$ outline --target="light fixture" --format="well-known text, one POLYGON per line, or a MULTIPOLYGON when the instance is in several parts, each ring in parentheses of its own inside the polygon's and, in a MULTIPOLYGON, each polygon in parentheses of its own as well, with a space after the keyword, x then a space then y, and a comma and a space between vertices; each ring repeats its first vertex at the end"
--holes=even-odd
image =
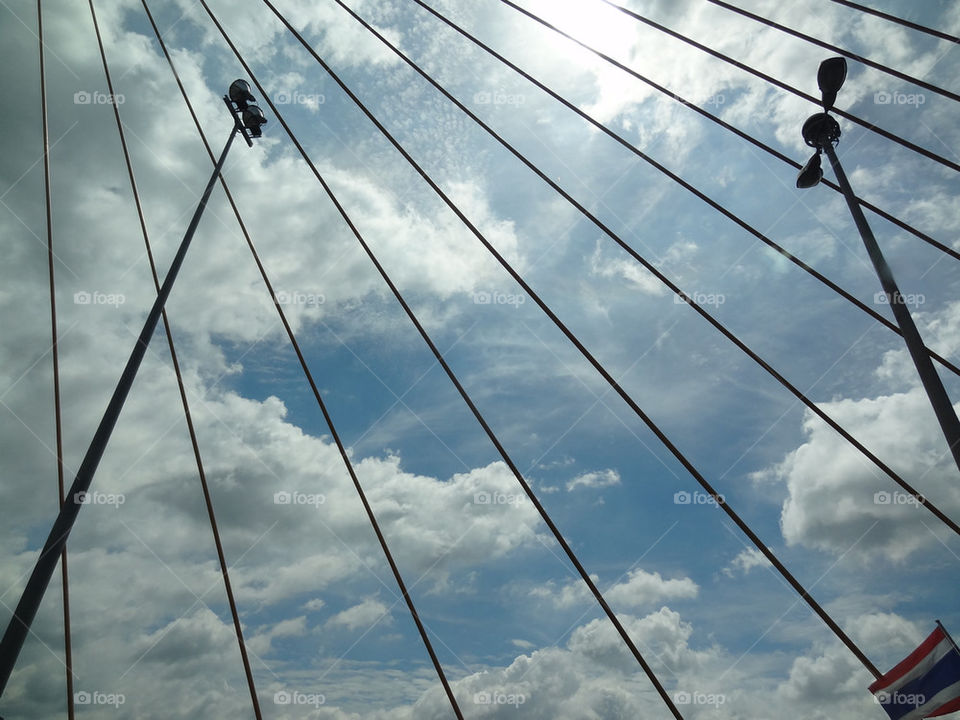
POLYGON ((817 78, 818 84, 822 94, 822 102, 825 113, 833 108, 838 92, 844 83, 847 71, 847 64, 844 57, 834 57, 823 61, 819 66, 817 78))
POLYGON ((960 421, 907 306, 902 302, 894 302, 893 298, 903 298, 892 272, 863 213, 862 203, 851 187, 835 149, 841 135, 839 123, 829 113, 846 78, 847 64, 843 57, 833 57, 820 62, 816 80, 822 93, 823 112, 812 115, 803 123, 802 136, 807 145, 815 148, 816 152, 804 165, 796 179, 796 186, 801 189, 812 188, 822 180, 821 153, 825 153, 836 175, 837 184, 845 199, 878 277, 883 292, 889 300, 889 307, 896 321, 956 464, 960 470, 960 421))
POLYGON ((242 112, 242 121, 243 125, 250 133, 251 137, 261 137, 262 134, 259 126, 268 123, 261 109, 256 105, 247 105, 242 112))
POLYGON ((818 113, 811 116, 805 121, 801 131, 803 138, 807 145, 821 150, 828 144, 833 145, 839 138, 841 133, 839 124, 833 117, 826 113, 818 113))
POLYGON ((253 103, 255 99, 251 92, 249 84, 245 80, 238 79, 231 84, 229 90, 229 96, 231 101, 236 104, 238 110, 242 111, 245 110, 249 103, 253 103))
POLYGON ((818 150, 803 167, 798 175, 796 182, 796 186, 801 189, 805 189, 813 187, 819 183, 823 176, 820 153, 818 150))
POLYGON ((263 112, 255 103, 256 99, 251 92, 250 85, 245 80, 237 79, 230 86, 227 95, 223 96, 224 102, 235 119, 235 129, 240 132, 247 144, 252 147, 252 138, 258 138, 262 136, 261 126, 267 122, 263 112))

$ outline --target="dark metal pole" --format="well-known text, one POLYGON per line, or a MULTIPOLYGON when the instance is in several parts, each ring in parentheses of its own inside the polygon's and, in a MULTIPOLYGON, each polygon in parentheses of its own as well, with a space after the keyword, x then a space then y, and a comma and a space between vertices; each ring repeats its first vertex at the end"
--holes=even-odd
POLYGON ((82 504, 78 498, 88 490, 149 344, 194 234, 236 134, 242 128, 233 111, 235 123, 160 290, 78 471, 74 481, 55 521, 0 644, 0 697, 4 691, 22 647, 82 504))
POLYGON ((940 378, 935 369, 921 337, 914 323, 889 267, 877 243, 845 174, 831 142, 826 142, 822 146, 830 161, 871 260, 874 266, 914 363, 957 465, 960 470, 960 422, 940 378))

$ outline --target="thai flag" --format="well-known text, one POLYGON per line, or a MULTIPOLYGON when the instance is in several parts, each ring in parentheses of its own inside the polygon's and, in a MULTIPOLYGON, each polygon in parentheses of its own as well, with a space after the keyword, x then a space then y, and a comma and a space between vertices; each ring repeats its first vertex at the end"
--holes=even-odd
POLYGON ((939 622, 935 630, 918 648, 886 674, 873 683, 869 688, 892 720, 912 720, 943 715, 960 709, 960 651, 939 622))

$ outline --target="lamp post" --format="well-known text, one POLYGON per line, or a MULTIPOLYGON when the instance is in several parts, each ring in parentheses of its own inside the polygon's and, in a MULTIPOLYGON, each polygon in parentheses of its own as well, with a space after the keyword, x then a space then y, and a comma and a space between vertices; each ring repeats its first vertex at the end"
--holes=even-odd
POLYGON ((79 512, 155 329, 215 183, 238 131, 252 148, 252 138, 261 137, 260 126, 267 122, 259 106, 252 104, 255 100, 245 80, 234 81, 223 99, 233 119, 233 127, 167 274, 93 438, 26 585, 15 611, 0 642, 0 697, 4 691, 24 642, 79 512))
POLYGON ((846 77, 846 60, 840 56, 822 61, 818 73, 818 84, 822 92, 824 112, 809 117, 801 128, 805 143, 817 151, 802 168, 796 180, 797 188, 810 188, 818 184, 823 175, 820 154, 826 153, 889 303, 921 380, 956 463, 960 470, 960 422, 899 289, 851 187, 834 148, 841 135, 839 123, 829 114, 846 77))

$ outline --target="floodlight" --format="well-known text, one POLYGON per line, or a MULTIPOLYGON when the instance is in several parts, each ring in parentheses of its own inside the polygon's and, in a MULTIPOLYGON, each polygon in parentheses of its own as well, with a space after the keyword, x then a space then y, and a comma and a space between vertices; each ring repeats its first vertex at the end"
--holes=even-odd
POLYGON ((256 101, 250 90, 250 86, 246 81, 238 79, 233 82, 229 89, 229 97, 236 105, 238 109, 242 111, 246 109, 249 103, 256 101))
POLYGON ((243 126, 250 132, 251 137, 260 137, 262 133, 259 126, 268 123, 261 109, 256 105, 249 105, 243 110, 242 117, 243 126))

